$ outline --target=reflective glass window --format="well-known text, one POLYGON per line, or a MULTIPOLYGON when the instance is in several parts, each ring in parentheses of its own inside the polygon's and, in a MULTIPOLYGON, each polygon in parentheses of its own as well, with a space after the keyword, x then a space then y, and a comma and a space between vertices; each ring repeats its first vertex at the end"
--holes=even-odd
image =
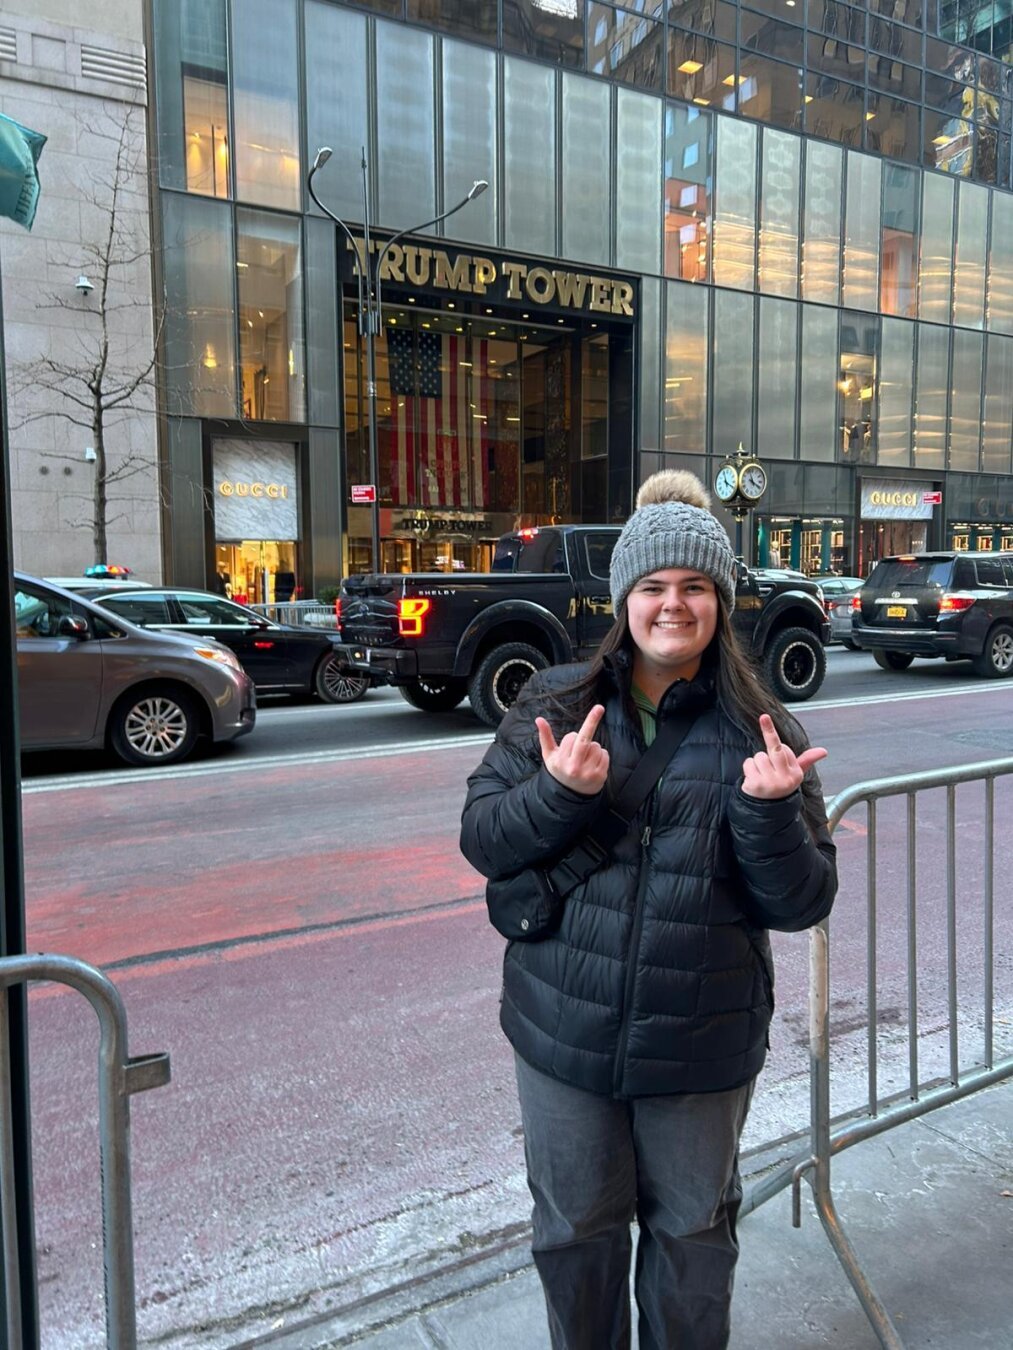
POLYGON ((548 6, 541 0, 502 0, 503 44, 506 50, 564 66, 577 67, 583 65, 584 35, 584 18, 583 7, 576 4, 548 6))
POLYGON ((671 281, 666 284, 666 316, 664 390, 664 450, 694 454, 706 453, 707 445, 706 428, 709 336, 707 288, 671 281))
POLYGON ((874 53, 869 53, 867 73, 869 87, 889 95, 911 100, 920 100, 922 95, 922 73, 920 68, 902 63, 894 58, 874 53))
POLYGON ((820 72, 854 82, 863 80, 867 54, 864 48, 855 44, 843 42, 832 34, 810 33, 807 42, 807 64, 811 71, 820 72))
POLYGON ((878 439, 877 460, 878 464, 901 467, 911 464, 913 437, 913 404, 915 324, 904 320, 885 317, 882 321, 878 378, 878 439))
MULTIPOLYGON (((976 81, 976 54, 966 46, 955 46, 928 36, 925 42, 925 64, 928 72, 936 72, 942 77, 948 79, 961 86, 973 86, 976 81)), ((938 106, 946 108, 949 104, 943 103, 938 106)))
POLYGON ((734 43, 736 39, 736 6, 723 0, 673 0, 669 7, 669 24, 688 29, 734 43))
MULTIPOLYGON (((1002 116, 999 97, 988 93, 978 92, 975 101, 975 121, 976 127, 974 176, 981 182, 994 183, 998 181, 998 158, 1002 141, 1000 126, 1002 116)), ((1009 115, 1007 110, 1005 126, 1009 127, 1009 115)))
POLYGON ((923 114, 923 163, 929 167, 961 177, 969 176, 972 170, 974 154, 974 131, 972 122, 925 107, 923 114))
POLYGON ((918 324, 914 451, 914 463, 918 468, 944 468, 949 377, 949 330, 935 325, 918 324))
POLYGON ((880 14, 870 15, 868 29, 869 47, 875 52, 884 54, 895 60, 907 62, 922 63, 922 34, 888 20, 880 14))
POLYGON ((803 460, 834 461, 837 438, 838 316, 837 310, 811 305, 803 305, 800 376, 799 453, 803 460))
POLYGON ((814 140, 806 142, 802 258, 802 296, 807 300, 836 304, 839 300, 842 218, 843 153, 839 147, 814 140))
POLYGON ((237 213, 237 262, 242 416, 249 420, 302 421, 305 416, 305 380, 302 273, 299 221, 265 212, 239 209, 237 213))
POLYGON ((232 9, 232 37, 234 94, 236 198, 262 205, 298 210, 302 201, 302 178, 299 141, 299 127, 296 10, 292 0, 246 0, 232 9))
POLYGON ((956 184, 950 179, 934 174, 924 174, 922 178, 921 244, 919 268, 919 317, 941 323, 949 323, 951 308, 953 237, 953 220, 956 184))
POLYGON ((977 471, 979 465, 979 447, 981 427, 981 401, 983 338, 981 334, 955 328, 953 332, 952 382, 949 439, 948 468, 977 471))
POLYGON ((1011 467, 1011 428, 1013 424, 1013 338, 992 334, 987 337, 984 413, 982 431, 982 471, 1009 474, 1011 467))
POLYGON ((607 84, 565 72, 562 76, 562 135, 561 158, 562 190, 562 249, 564 257, 606 266, 610 263, 610 212, 609 193, 602 191, 602 184, 613 181, 611 115, 611 92, 607 84))
POLYGON ((881 160, 851 151, 847 154, 845 212, 845 238, 842 297, 845 305, 872 310, 878 308, 879 289, 880 209, 881 160))
POLYGON ((955 251, 953 310, 953 322, 966 327, 983 328, 989 192, 986 188, 969 183, 961 183, 958 191, 957 228, 955 251))
POLYGON ((228 72, 225 0, 157 0, 154 7, 159 182, 164 186, 215 197, 229 196, 228 111, 228 72))
POLYGON ((919 163, 921 155, 921 138, 920 131, 921 109, 919 105, 870 91, 867 100, 864 143, 866 147, 890 158, 919 163))
POLYGON ((719 117, 717 125, 713 274, 715 283, 749 290, 753 289, 755 272, 754 263, 756 224, 756 155, 757 127, 751 123, 719 117))
POLYGON ((978 54, 978 86, 983 90, 997 94, 1002 93, 1004 80, 1003 63, 978 54))
POLYGON ((934 108, 960 116, 970 115, 973 105, 973 86, 951 79, 930 66, 925 73, 924 95, 926 102, 934 108))
POLYGON ((166 295, 165 326, 167 409, 170 415, 235 417, 237 411, 233 280, 236 276, 231 215, 228 206, 201 197, 167 193, 162 196, 163 228, 163 264, 166 295))
POLYGON ((870 11, 907 24, 918 28, 922 21, 922 0, 869 0, 868 7, 870 11))
POLYGON ((804 62, 803 33, 798 27, 780 22, 765 15, 755 14, 743 8, 740 18, 740 43, 743 49, 755 51, 763 55, 787 62, 797 67, 804 62))
POLYGON ((861 86, 848 84, 828 76, 810 73, 806 75, 804 100, 805 108, 805 129, 809 135, 847 146, 861 146, 864 123, 864 91, 861 86))
POLYGON ((761 145, 760 223, 758 247, 758 288, 766 293, 794 297, 798 295, 800 165, 801 141, 799 137, 769 129, 763 129, 761 145))
MULTIPOLYGON (((447 220, 440 230, 449 237, 491 244, 495 243, 497 223, 496 136, 496 58, 493 52, 478 50, 473 46, 446 39, 443 43, 443 101, 442 144, 444 203, 449 208, 462 199, 475 181, 485 179, 490 185, 487 190, 447 220)), ((591 150, 591 128, 587 150, 591 150)), ((593 154, 589 153, 589 161, 593 164, 593 154)))
POLYGON ((987 295, 987 325, 990 330, 1013 334, 1013 196, 1003 192, 992 193, 992 222, 989 259, 987 295))
POLYGON ((716 454, 732 454, 740 443, 749 448, 753 443, 753 383, 754 367, 753 296, 719 289, 714 290, 713 342, 714 347, 712 380, 716 395, 713 401, 712 420, 713 447, 716 454))
POLYGON ((330 146, 334 155, 314 179, 314 187, 323 202, 343 219, 362 220, 362 182, 360 165, 363 145, 368 145, 366 25, 365 16, 324 3, 307 3, 305 10, 305 47, 307 144, 310 163, 319 147, 330 146))
POLYGON ((877 419, 877 391, 879 344, 879 320, 871 315, 855 311, 845 311, 841 314, 840 337, 840 359, 838 385, 838 440, 839 458, 847 463, 866 464, 875 462, 878 430, 877 419))
POLYGON ((762 121, 767 124, 801 131, 803 99, 801 71, 797 68, 742 51, 740 59, 739 88, 739 108, 742 115, 762 121))
POLYGON ((639 295, 639 320, 642 342, 639 387, 640 413, 640 440, 641 452, 648 449, 661 449, 661 429, 660 422, 663 348, 661 328, 662 296, 662 283, 655 278, 645 277, 641 279, 639 295))
POLYGON ((443 32, 495 44, 497 37, 497 0, 407 0, 407 19, 443 32))
POLYGON ((546 110, 554 109, 556 75, 552 69, 509 57, 504 59, 504 193, 507 246, 550 257, 555 253, 555 170, 556 166, 555 117, 546 115, 546 110))
POLYGON ((404 10, 404 0, 356 0, 357 5, 374 13, 395 18, 402 18, 404 10))
POLYGON ((616 124, 616 261, 618 267, 655 274, 661 271, 662 205, 661 201, 662 127, 662 105, 658 99, 626 89, 618 89, 616 124))
MULTIPOLYGON (((810 28, 819 30, 845 44, 850 44, 865 51, 866 15, 864 10, 840 3, 836 0, 810 0, 808 11, 808 23, 810 28)), ((860 64, 856 57, 854 64, 860 64)))
POLYGON ((707 111, 698 107, 669 104, 665 108, 664 271, 667 276, 688 281, 707 281, 709 272, 709 248, 712 186, 713 180, 713 118, 707 111))
POLYGON ((673 28, 669 36, 668 73, 668 89, 671 94, 699 106, 708 106, 727 111, 734 111, 736 104, 736 54, 734 46, 673 28))
MULTIPOLYGON (((773 16, 781 21, 802 26, 805 21, 805 5, 804 0, 800 0, 796 3, 789 5, 786 0, 750 0, 749 10, 761 12, 773 16)), ((743 13, 743 18, 747 12, 744 8, 743 13)))
POLYGON ((430 34, 393 24, 376 25, 376 103, 378 159, 376 176, 379 216, 388 228, 409 228, 435 215, 435 192, 434 39, 430 34))
POLYGON ((759 299, 759 328, 757 362, 757 410, 756 451, 762 458, 793 458, 795 453, 796 409, 795 395, 798 370, 798 305, 793 302, 764 296, 759 299))
POLYGON ((662 84, 664 40, 663 26, 659 22, 617 9, 607 4, 591 3, 588 8, 588 44, 587 59, 588 69, 598 74, 645 89, 660 89, 662 84))
POLYGON ((880 307, 884 312, 914 318, 917 312, 918 212, 920 191, 919 172, 887 162, 883 171, 883 195, 880 293, 880 307))

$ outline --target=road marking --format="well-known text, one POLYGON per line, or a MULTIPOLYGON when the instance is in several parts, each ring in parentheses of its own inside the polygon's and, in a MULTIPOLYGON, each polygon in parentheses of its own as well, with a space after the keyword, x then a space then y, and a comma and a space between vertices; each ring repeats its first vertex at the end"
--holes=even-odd
MULTIPOLYGON (((282 755, 261 755, 240 760, 175 766, 150 770, 129 769, 78 775, 67 775, 23 783, 22 792, 25 796, 51 792, 121 784, 137 784, 162 780, 199 779, 216 775, 305 765, 339 763, 351 760, 389 757, 473 746, 487 746, 493 734, 490 729, 483 728, 473 733, 393 744, 377 744, 328 750, 296 752, 282 755)), ((1013 692, 1004 682, 934 690, 909 691, 875 696, 857 695, 848 698, 787 705, 794 715, 801 716, 808 712, 908 701, 954 697, 971 693, 984 695, 1013 692)))

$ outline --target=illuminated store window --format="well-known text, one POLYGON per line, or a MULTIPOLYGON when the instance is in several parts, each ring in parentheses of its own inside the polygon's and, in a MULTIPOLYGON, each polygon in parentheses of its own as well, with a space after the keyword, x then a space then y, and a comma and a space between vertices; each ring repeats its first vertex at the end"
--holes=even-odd
POLYGON ((845 202, 845 240, 842 297, 844 304, 873 311, 878 308, 879 292, 880 218, 881 160, 851 151, 847 155, 845 202))
POLYGON ((982 430, 982 471, 1009 474, 1011 467, 1011 428, 1013 424, 1013 338, 992 334, 987 337, 984 411, 982 430))
POLYGON ((882 240, 881 247, 880 308, 886 313, 914 318, 917 311, 918 217, 920 176, 917 171, 886 163, 883 172, 882 240))
POLYGON ((224 0, 156 0, 154 7, 159 179, 163 186, 221 198, 229 196, 228 95, 228 59, 224 0))
POLYGON ((687 281, 707 281, 709 269, 709 242, 711 207, 713 117, 703 109, 671 104, 665 108, 664 271, 667 276, 687 281))
POLYGON ((799 252, 798 226, 799 211, 801 138, 770 129, 762 132, 759 242, 758 247, 758 287, 762 292, 792 297, 798 294, 799 252))
POLYGON ((664 450, 694 454, 705 453, 707 443, 706 424, 709 329, 708 320, 708 294, 705 288, 670 281, 666 286, 667 317, 665 343, 664 388, 664 450))
POLYGON ((296 12, 292 0, 246 0, 232 7, 233 25, 236 196, 241 200, 294 210, 300 207, 302 198, 299 135, 296 12))
POLYGON ((297 221, 263 212, 240 209, 237 213, 237 260, 242 414, 249 420, 303 420, 305 413, 305 381, 300 233, 297 221))
POLYGON ((877 461, 881 466, 904 467, 911 464, 913 432, 913 388, 915 325, 907 320, 888 318, 882 319, 878 390, 879 396, 877 461))
POLYGON ((839 147, 814 140, 806 143, 802 257, 802 295, 805 300, 837 304, 839 299, 842 227, 843 152, 839 147))
POLYGON ((987 327, 991 330, 1013 335, 1013 195, 999 192, 992 194, 992 219, 987 286, 987 327))
POLYGON ((929 324, 919 324, 917 342, 914 459, 916 467, 938 469, 944 468, 949 374, 949 329, 929 324))
POLYGON ((846 463, 870 464, 875 462, 878 435, 877 414, 877 388, 879 345, 879 321, 870 315, 854 311, 846 311, 841 314, 840 347, 841 351, 838 390, 839 458, 846 463))
POLYGON ((919 318, 949 324, 952 287, 953 250, 953 221, 956 184, 951 180, 935 174, 924 174, 922 178, 921 243, 919 267, 919 318))
POLYGON ((979 469, 979 448, 981 429, 981 401, 983 354, 983 336, 979 333, 955 329, 952 336, 952 381, 948 455, 948 467, 973 471, 979 469))
POLYGON ((227 91, 225 85, 187 74, 184 78, 184 131, 186 146, 186 187, 188 191, 217 197, 227 197, 229 192, 228 124, 227 91))
POLYGON ((752 290, 755 276, 754 258, 756 234, 756 150, 757 126, 748 122, 719 117, 717 124, 713 278, 716 284, 752 290))
POLYGON ((953 305, 953 322, 961 326, 980 329, 984 321, 985 275, 989 193, 987 188, 970 183, 961 183, 958 191, 957 228, 955 250, 953 305))

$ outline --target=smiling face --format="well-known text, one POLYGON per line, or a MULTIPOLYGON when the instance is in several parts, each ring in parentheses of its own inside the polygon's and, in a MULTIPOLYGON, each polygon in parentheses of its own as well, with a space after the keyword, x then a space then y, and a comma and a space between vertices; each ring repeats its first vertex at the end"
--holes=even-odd
POLYGON ((626 601, 629 630, 635 647, 634 680, 655 703, 666 688, 677 679, 691 679, 698 673, 702 655, 714 637, 717 626, 719 601, 714 581, 709 576, 690 569, 670 568, 652 573, 640 579, 630 591, 626 601))

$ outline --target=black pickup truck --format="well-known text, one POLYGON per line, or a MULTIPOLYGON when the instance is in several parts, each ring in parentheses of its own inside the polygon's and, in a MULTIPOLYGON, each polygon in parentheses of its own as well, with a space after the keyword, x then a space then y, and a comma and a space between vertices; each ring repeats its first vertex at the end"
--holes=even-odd
MULTIPOLYGON (((613 622, 608 566, 620 527, 564 525, 519 531, 499 538, 490 573, 427 573, 351 576, 344 581, 339 602, 342 655, 351 669, 385 676, 415 708, 432 712, 450 711, 467 696, 477 717, 496 726, 532 673, 549 665, 590 658, 613 622)), ((817 584, 777 571, 752 571, 741 568, 733 623, 777 695, 784 701, 801 701, 814 695, 824 681, 829 627, 817 584)))

